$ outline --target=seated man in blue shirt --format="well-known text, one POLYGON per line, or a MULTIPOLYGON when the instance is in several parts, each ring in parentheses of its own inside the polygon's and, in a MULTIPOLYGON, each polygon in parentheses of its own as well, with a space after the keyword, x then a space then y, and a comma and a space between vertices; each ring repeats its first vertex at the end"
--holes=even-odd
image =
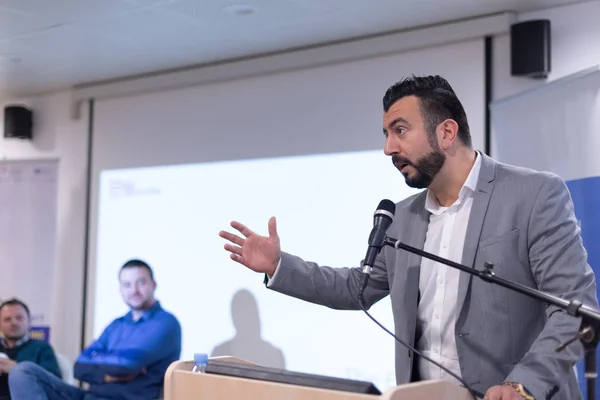
POLYGON ((173 315, 163 310, 154 296, 156 285, 151 267, 141 260, 132 260, 124 264, 119 273, 120 288, 123 299, 130 309, 129 313, 113 321, 104 331, 99 339, 86 348, 78 358, 74 368, 75 379, 89 383, 88 391, 67 384, 33 363, 23 362, 14 367, 9 376, 9 384, 13 400, 104 400, 148 400, 160 398, 162 390, 165 372, 170 364, 179 359, 181 350, 181 326, 173 315))

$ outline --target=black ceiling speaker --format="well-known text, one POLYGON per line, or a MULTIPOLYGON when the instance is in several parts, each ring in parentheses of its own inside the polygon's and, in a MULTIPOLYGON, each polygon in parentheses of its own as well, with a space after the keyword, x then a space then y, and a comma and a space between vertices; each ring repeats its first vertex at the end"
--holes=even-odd
POLYGON ((23 106, 13 105, 4 107, 4 137, 6 138, 33 139, 33 115, 32 111, 23 106))
POLYGON ((551 25, 550 20, 542 19, 519 22, 512 25, 510 30, 511 48, 511 75, 516 76, 527 77, 535 79, 546 79, 551 71, 551 25))

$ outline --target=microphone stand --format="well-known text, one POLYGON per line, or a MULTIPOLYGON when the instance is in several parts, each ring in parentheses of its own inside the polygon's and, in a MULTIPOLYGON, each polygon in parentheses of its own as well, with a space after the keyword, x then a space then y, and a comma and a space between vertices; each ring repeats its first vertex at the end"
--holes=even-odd
POLYGON ((557 346, 556 351, 559 352, 575 341, 580 340, 585 350, 585 376, 587 384, 587 400, 595 400, 595 390, 597 374, 596 361, 596 350, 599 339, 600 325, 600 312, 584 305, 578 300, 567 301, 556 296, 496 276, 493 271, 493 264, 486 262, 482 271, 454 262, 405 244, 398 240, 387 237, 384 240, 384 244, 395 248, 404 250, 474 275, 487 282, 497 284, 506 288, 552 305, 564 310, 572 316, 581 318, 580 330, 573 338, 557 346))

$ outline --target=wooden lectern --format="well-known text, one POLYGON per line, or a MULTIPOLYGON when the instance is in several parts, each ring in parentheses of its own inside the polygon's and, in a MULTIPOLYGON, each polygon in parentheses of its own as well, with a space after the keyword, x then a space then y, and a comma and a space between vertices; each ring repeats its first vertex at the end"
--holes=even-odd
MULTIPOLYGON (((465 389, 443 381, 431 381, 414 383, 402 385, 390 389, 380 395, 359 394, 355 393, 273 382, 212 374, 192 373, 193 361, 176 361, 170 365, 165 375, 164 400, 234 400, 238 399, 249 400, 368 400, 417 400, 421 399, 436 400, 472 400, 470 393, 465 389)), ((219 357, 214 359, 235 363, 252 364, 244 360, 233 357, 219 357)))

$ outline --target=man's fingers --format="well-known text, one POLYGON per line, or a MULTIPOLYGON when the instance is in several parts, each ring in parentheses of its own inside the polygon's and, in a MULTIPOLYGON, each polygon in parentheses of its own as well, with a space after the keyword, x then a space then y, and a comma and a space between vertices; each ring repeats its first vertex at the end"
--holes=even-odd
POLYGON ((249 268, 247 264, 245 262, 244 258, 240 255, 234 253, 230 253, 230 258, 234 261, 239 263, 249 268))
POLYGON ((219 236, 231 242, 240 246, 242 246, 244 242, 244 239, 236 235, 229 232, 223 231, 219 231, 219 236))
POLYGON ((241 247, 232 245, 228 243, 227 242, 224 246, 225 250, 226 250, 232 253, 240 255, 242 254, 242 249, 241 247))
POLYGON ((268 222, 268 227, 269 237, 272 238, 277 237, 277 232, 276 219, 275 217, 271 217, 268 222))
POLYGON ((247 237, 253 234, 254 232, 244 225, 239 222, 235 221, 232 221, 231 224, 232 227, 237 230, 241 233, 246 237, 247 237))

